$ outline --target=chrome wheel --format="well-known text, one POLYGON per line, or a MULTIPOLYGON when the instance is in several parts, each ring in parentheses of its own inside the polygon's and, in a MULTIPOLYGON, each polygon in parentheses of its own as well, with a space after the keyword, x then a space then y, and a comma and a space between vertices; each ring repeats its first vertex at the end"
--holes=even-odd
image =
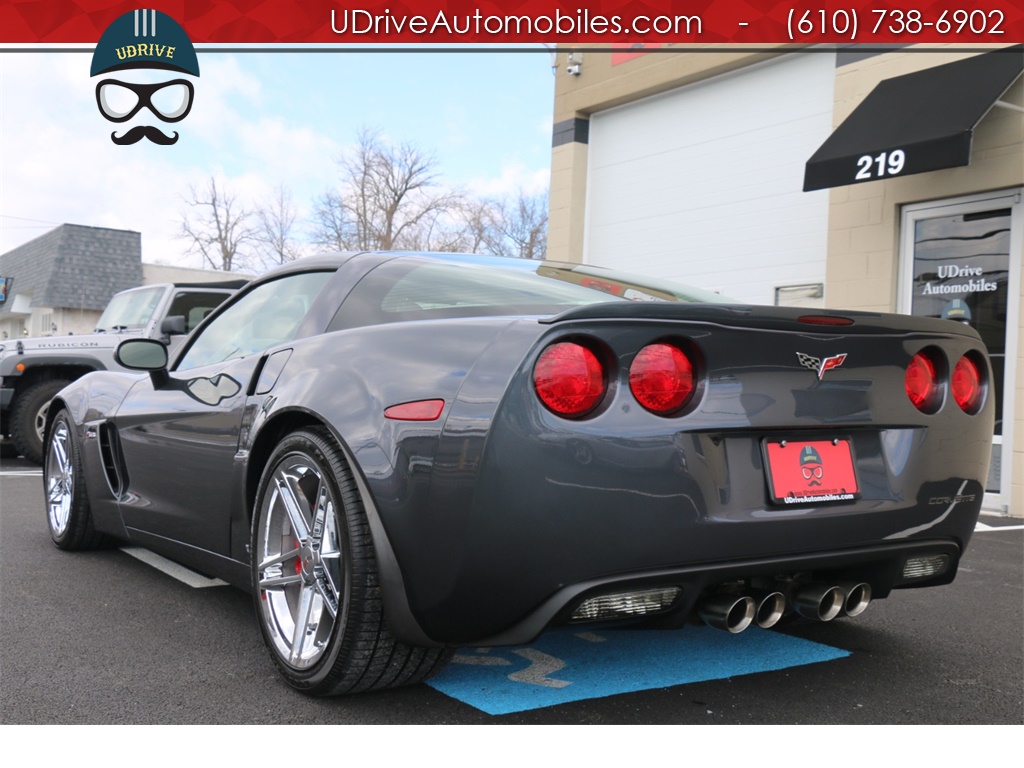
POLYGON ((339 607, 345 602, 342 550, 333 493, 316 463, 303 453, 297 452, 283 456, 273 471, 259 510, 255 557, 259 608, 269 640, 281 661, 297 671, 307 669, 318 663, 328 647, 339 615, 339 607))
POLYGON ((451 648, 410 646, 395 639, 384 615, 384 596, 363 497, 343 450, 325 427, 313 426, 282 436, 263 469, 253 510, 251 549, 252 590, 260 629, 274 662, 285 681, 295 689, 311 695, 334 695, 389 688, 419 682, 439 670, 453 654, 451 648))
POLYGON ((50 442, 46 464, 46 483, 48 518, 49 525, 54 536, 62 536, 68 528, 73 502, 75 475, 71 452, 71 441, 69 427, 63 419, 56 423, 50 442))

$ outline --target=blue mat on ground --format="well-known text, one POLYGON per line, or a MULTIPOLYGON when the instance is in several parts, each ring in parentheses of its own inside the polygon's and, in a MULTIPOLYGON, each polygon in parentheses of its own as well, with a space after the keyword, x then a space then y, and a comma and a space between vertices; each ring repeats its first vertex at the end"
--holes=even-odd
POLYGON ((581 700, 783 669, 847 657, 849 652, 802 639, 755 628, 734 636, 709 627, 688 627, 681 631, 602 630, 590 632, 579 629, 551 631, 529 646, 486 649, 460 648, 449 667, 427 683, 445 694, 494 716, 581 700))

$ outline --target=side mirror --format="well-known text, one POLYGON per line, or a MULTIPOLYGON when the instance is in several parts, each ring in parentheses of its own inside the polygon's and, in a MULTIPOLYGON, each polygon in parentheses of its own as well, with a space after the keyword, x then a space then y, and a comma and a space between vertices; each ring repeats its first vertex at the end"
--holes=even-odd
POLYGON ((170 316, 164 319, 161 324, 161 333, 165 335, 184 335, 186 332, 186 318, 182 315, 170 316))
POLYGON ((158 389, 166 385, 169 379, 167 370, 168 358, 167 347, 160 341, 142 338, 124 340, 117 348, 114 357, 117 363, 130 370, 146 371, 150 373, 154 387, 158 389))

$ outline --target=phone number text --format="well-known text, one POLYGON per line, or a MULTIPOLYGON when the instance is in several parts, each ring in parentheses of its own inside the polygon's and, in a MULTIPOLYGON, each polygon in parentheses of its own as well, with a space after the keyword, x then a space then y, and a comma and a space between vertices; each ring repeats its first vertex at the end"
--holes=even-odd
POLYGON ((836 38, 853 41, 860 35, 889 39, 893 36, 939 35, 982 37, 1005 35, 1005 16, 1002 10, 948 9, 938 13, 938 8, 928 11, 893 9, 860 10, 855 8, 843 9, 789 9, 787 20, 787 33, 791 41, 800 41, 809 38, 836 38))

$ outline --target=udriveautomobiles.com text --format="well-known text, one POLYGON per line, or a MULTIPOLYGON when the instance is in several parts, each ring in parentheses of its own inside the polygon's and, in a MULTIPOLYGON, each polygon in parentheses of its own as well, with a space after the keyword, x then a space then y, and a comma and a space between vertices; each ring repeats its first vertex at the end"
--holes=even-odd
POLYGON ((334 33, 342 35, 396 35, 407 33, 426 36, 537 35, 564 34, 584 35, 665 34, 700 34, 703 30, 701 17, 692 15, 639 15, 626 19, 618 15, 604 16, 581 8, 574 14, 565 14, 558 10, 552 15, 484 15, 479 9, 472 14, 452 14, 440 9, 433 18, 416 14, 394 14, 388 9, 378 13, 357 9, 331 10, 331 25, 334 33))

